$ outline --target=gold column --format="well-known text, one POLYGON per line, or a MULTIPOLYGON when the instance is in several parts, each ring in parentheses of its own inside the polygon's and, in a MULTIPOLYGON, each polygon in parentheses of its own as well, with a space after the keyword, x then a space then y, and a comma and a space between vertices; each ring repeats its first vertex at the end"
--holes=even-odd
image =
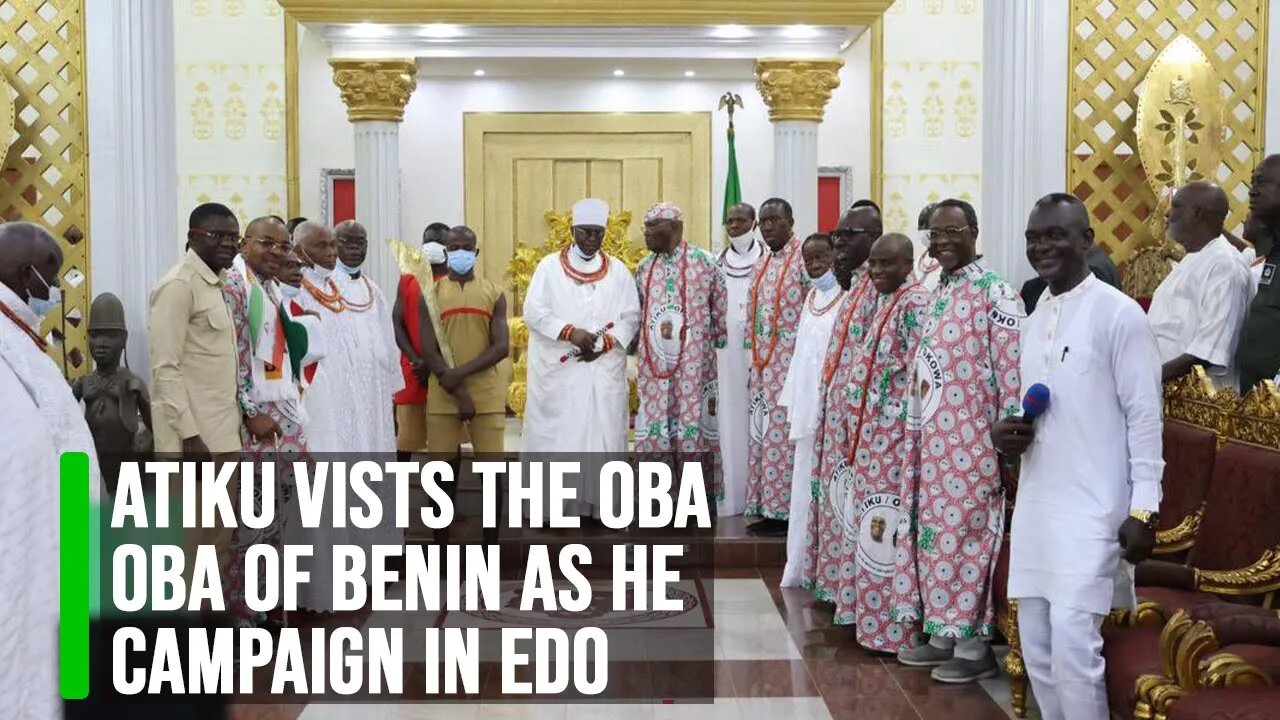
POLYGON ((386 59, 369 59, 335 58, 330 60, 335 85, 339 88, 351 122, 368 121, 385 121, 400 122, 403 118, 403 111, 416 84, 416 63, 411 59, 404 58, 386 59))
POLYGON ((757 87, 769 110, 774 129, 774 195, 789 201, 793 209, 796 232, 801 238, 818 228, 818 128, 824 117, 824 109, 833 91, 840 84, 839 73, 844 63, 838 59, 760 59, 756 65, 757 87))
POLYGON ((793 120, 819 123, 823 120, 825 104, 829 101, 832 91, 840 85, 839 71, 844 65, 843 61, 838 59, 805 60, 785 59, 759 59, 756 64, 757 88, 770 110, 770 119, 775 122, 793 120))

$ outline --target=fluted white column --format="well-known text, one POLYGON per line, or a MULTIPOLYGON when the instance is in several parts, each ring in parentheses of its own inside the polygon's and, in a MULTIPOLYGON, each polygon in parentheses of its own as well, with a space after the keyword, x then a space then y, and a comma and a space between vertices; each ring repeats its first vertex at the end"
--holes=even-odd
POLYGON ((399 130, 404 108, 416 84, 416 65, 412 59, 331 59, 335 84, 339 87, 354 129, 355 150, 356 220, 364 225, 368 234, 369 250, 363 272, 381 287, 388 298, 394 293, 399 273, 387 244, 387 239, 399 239, 400 223, 401 175, 399 161, 399 130))
POLYGON ((1024 234, 1028 215, 1036 200, 1051 192, 1068 192, 1066 162, 1067 93, 1069 22, 1067 3, 1056 0, 1023 0, 984 4, 982 209, 980 245, 985 258, 1016 288, 1034 274, 1025 258, 1024 234))
POLYGON ((802 237, 817 230, 818 130, 823 118, 825 105, 840 82, 838 73, 844 62, 838 59, 814 60, 762 59, 756 63, 757 88, 769 109, 774 128, 774 194, 790 202, 794 212, 796 234, 802 237))
POLYGON ((385 241, 387 237, 399 239, 401 209, 400 202, 401 195, 399 157, 399 123, 387 121, 364 121, 354 123, 356 188, 356 211, 358 220, 365 226, 370 242, 369 251, 363 271, 387 293, 394 292, 399 272, 385 241))
POLYGON ((788 200, 793 208, 796 234, 802 238, 817 230, 818 204, 818 123, 806 121, 782 121, 774 123, 774 195, 788 200))

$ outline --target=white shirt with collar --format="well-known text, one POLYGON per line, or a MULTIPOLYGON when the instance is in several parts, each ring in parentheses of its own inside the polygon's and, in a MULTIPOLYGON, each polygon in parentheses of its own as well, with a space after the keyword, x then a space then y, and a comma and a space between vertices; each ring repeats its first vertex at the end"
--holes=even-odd
POLYGON ((1044 383, 1052 392, 1048 408, 1035 422, 1036 438, 1023 457, 1011 531, 1010 597, 1041 597, 1092 613, 1105 614, 1113 607, 1133 604, 1131 566, 1122 562, 1117 533, 1131 510, 1157 510, 1161 499, 1162 455, 1162 398, 1157 345, 1140 307, 1132 299, 1091 275, 1073 289, 1056 297, 1046 290, 1035 311, 1022 325, 1020 368, 1023 394, 1033 383, 1044 383))
POLYGON ((1233 361, 1240 330, 1252 296, 1254 284, 1239 252, 1223 237, 1219 236, 1197 252, 1187 254, 1161 283, 1153 295, 1148 313, 1148 321, 1158 343, 1161 364, 1188 353, 1208 362, 1207 371, 1218 387, 1236 387, 1239 378, 1233 361))

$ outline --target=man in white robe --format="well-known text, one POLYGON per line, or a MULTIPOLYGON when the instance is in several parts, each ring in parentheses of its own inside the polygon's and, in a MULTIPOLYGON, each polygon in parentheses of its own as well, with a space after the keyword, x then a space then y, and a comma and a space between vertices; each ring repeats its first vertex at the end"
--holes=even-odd
MULTIPOLYGON (((348 219, 334 228, 338 254, 335 276, 346 310, 339 316, 337 332, 352 361, 355 394, 350 396, 344 410, 344 422, 349 422, 349 429, 344 434, 348 441, 347 452, 367 454, 390 454, 396 451, 393 396, 404 387, 390 305, 386 302, 381 289, 361 271, 368 252, 367 230, 359 223, 348 219)), ((382 482, 374 487, 383 507, 382 525, 367 532, 367 544, 403 545, 404 531, 395 527, 394 515, 396 488, 394 483, 382 482)))
POLYGON ((1005 457, 1023 456, 1011 532, 1009 598, 1018 600, 1022 654, 1044 720, 1105 720, 1108 716, 1101 624, 1112 607, 1134 605, 1132 565, 1146 558, 1153 547, 1162 472, 1162 399, 1157 344, 1137 303, 1091 274, 1084 255, 1094 239, 1085 207, 1071 195, 1053 194, 1036 203, 1026 230, 1028 260, 1049 286, 1036 312, 1023 323, 1020 364, 1023 394, 1033 383, 1044 383, 1052 394, 1047 410, 1032 422, 1016 416, 1000 421, 991 432, 996 447, 1005 457))
POLYGON ((801 249, 806 269, 813 283, 802 310, 795 349, 779 399, 780 405, 787 408, 790 436, 795 445, 790 504, 790 521, 787 534, 787 557, 781 587, 800 587, 804 576, 809 515, 813 498, 811 491, 815 468, 816 451, 815 442, 824 396, 822 377, 824 360, 845 291, 839 284, 833 269, 834 252, 830 237, 825 234, 813 234, 806 239, 801 249))
MULTIPOLYGON (((618 459, 626 452, 629 416, 626 349, 637 331, 640 309, 634 278, 624 264, 601 251, 609 214, 608 204, 596 198, 579 201, 572 210, 573 243, 561 252, 544 257, 535 270, 523 303, 523 318, 529 330, 527 401, 522 433, 522 454, 594 453, 600 459, 611 453, 618 459)), ((601 511, 596 472, 590 472, 591 462, 586 461, 576 486, 577 500, 567 503, 566 512, 599 518, 601 511)))
POLYGON ((759 236, 755 208, 745 202, 729 207, 724 224, 730 243, 720 254, 718 264, 726 280, 728 304, 726 322, 728 339, 725 347, 717 351, 718 390, 715 400, 714 426, 720 442, 724 494, 716 509, 719 516, 741 515, 746 509, 746 486, 749 473, 750 414, 749 399, 750 350, 746 348, 748 304, 756 266, 764 254, 764 246, 759 236))
POLYGON ((1238 387, 1238 377, 1234 359, 1241 327, 1252 295, 1254 284, 1240 254, 1223 235, 1229 205, 1226 193, 1218 186, 1203 181, 1187 185, 1176 192, 1171 201, 1167 219, 1167 234, 1187 250, 1186 256, 1177 263, 1153 294, 1147 317, 1158 344, 1163 381, 1175 380, 1201 364, 1218 387, 1238 387))
POLYGON ((46 354, 40 327, 41 318, 60 304, 59 279, 63 256, 54 238, 45 229, 25 222, 0 224, 0 420, 6 432, 0 456, 0 480, 5 484, 0 496, 0 544, 22 556, 8 558, 0 569, 0 632, 4 636, 5 652, 0 653, 0 702, 6 717, 51 720, 61 716, 57 670, 57 654, 60 462, 62 452, 87 452, 90 466, 90 512, 95 512, 99 491, 98 463, 93 440, 79 404, 57 365, 46 354))

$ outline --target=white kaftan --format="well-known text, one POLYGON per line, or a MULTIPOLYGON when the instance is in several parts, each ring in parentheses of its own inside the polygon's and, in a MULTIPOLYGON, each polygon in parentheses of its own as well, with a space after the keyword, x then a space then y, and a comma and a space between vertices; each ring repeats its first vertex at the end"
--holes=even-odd
POLYGON ((1168 362, 1184 354, 1190 354, 1208 362, 1207 372, 1219 388, 1239 386, 1234 360, 1239 333, 1256 284, 1252 280, 1239 252, 1221 235, 1197 252, 1187 254, 1160 284, 1153 294, 1147 317, 1158 344, 1160 363, 1168 362))
POLYGON ((727 342, 725 347, 716 351, 718 382, 716 422, 720 445, 724 493, 716 509, 719 516, 741 515, 746 510, 746 487, 749 470, 750 409, 749 396, 750 350, 745 347, 747 333, 748 305, 756 265, 763 256, 764 244, 753 236, 747 251, 739 253, 731 245, 720 254, 718 264, 726 279, 727 297, 727 342))
POLYGON ((1115 605, 1132 604, 1131 568, 1121 561, 1117 533, 1131 509, 1158 510, 1161 494, 1162 460, 1162 399, 1157 345, 1138 303, 1090 275, 1077 287, 1056 298, 1047 290, 1036 310, 1024 323, 1021 339, 1022 392, 1035 383, 1044 383, 1052 392, 1048 410, 1035 421, 1036 439, 1023 457, 1011 531, 1010 598, 1039 597, 1092 613, 1105 614, 1115 605))
MULTIPOLYGON (((627 449, 629 413, 626 349, 637 332, 640 308, 634 277, 622 262, 600 253, 586 262, 569 252, 547 255, 536 268, 523 304, 523 318, 529 330, 527 400, 522 429, 522 453, 526 455, 557 453, 595 453, 598 459, 609 453, 620 459, 627 449), (574 345, 559 338, 567 325, 593 334, 600 333, 612 322, 606 333, 614 338, 613 348, 592 362, 581 362, 572 357, 561 363, 561 358, 574 352, 574 345), (564 261, 583 277, 599 271, 605 261, 609 266, 604 276, 592 282, 578 282, 561 266, 564 261)), ((566 512, 599 516, 598 474, 584 466, 584 472, 568 482, 576 487, 577 499, 566 506, 566 512)), ((573 458, 584 463, 588 458, 573 458)))
POLYGON ((823 408, 824 394, 822 384, 823 363, 838 314, 837 310, 845 291, 837 286, 824 292, 812 287, 805 302, 798 327, 796 344, 779 399, 779 405, 786 408, 790 431, 789 439, 795 442, 795 448, 787 541, 787 559, 781 583, 781 587, 800 587, 803 581, 807 548, 806 537, 809 514, 813 512, 815 499, 811 491, 815 474, 816 447, 814 442, 823 408))
MULTIPOLYGON (((0 426, 5 427, 4 449, 0 451, 0 545, 22 555, 0 565, 0 636, 4 637, 5 651, 0 654, 0 703, 6 717, 54 720, 61 716, 57 670, 58 567, 59 537, 59 459, 62 452, 82 451, 89 454, 91 513, 100 495, 98 464, 94 443, 79 404, 58 367, 12 319, 0 315, 0 426)), ((25 325, 38 331, 39 323, 25 303, 6 286, 0 284, 0 301, 25 325)))

